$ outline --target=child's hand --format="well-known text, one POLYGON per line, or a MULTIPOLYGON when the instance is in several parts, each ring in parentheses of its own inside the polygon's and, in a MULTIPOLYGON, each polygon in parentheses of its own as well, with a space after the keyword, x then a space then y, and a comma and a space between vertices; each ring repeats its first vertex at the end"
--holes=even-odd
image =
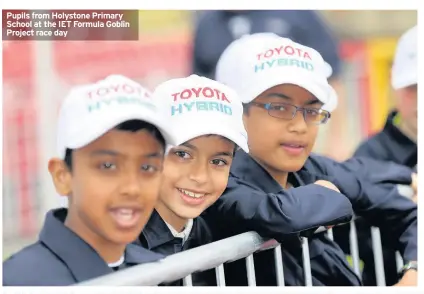
POLYGON ((416 173, 412 173, 411 178, 412 176, 412 181, 411 185, 410 185, 413 190, 414 190, 414 194, 417 194, 417 187, 418 183, 417 182, 418 180, 417 175, 416 173))
POLYGON ((319 180, 314 183, 314 184, 322 186, 330 189, 340 193, 340 190, 332 183, 328 181, 324 180, 319 180))

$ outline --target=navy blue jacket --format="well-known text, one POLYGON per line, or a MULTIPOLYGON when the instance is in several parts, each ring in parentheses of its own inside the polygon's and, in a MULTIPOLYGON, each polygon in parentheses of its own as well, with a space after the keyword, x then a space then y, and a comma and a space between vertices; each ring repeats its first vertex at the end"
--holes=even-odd
MULTIPOLYGON (((44 225, 39 236, 39 240, 35 243, 26 247, 9 258, 3 263, 3 285, 8 286, 65 286, 70 285, 88 280, 112 273, 114 271, 108 265, 97 253, 92 247, 64 225, 68 209, 62 208, 53 210, 47 213, 44 225)), ((125 258, 122 268, 139 264, 153 262, 163 258, 163 256, 132 244, 126 247, 125 258)))
MULTIPOLYGON (((351 204, 356 214, 364 217, 373 225, 391 229, 393 237, 398 241, 398 247, 406 260, 415 260, 417 253, 417 207, 409 200, 399 195, 393 180, 411 184, 411 171, 393 164, 369 167, 367 162, 355 159, 340 163, 327 158, 312 154, 300 171, 289 175, 289 180, 295 188, 284 190, 258 163, 240 149, 236 154, 231 169, 228 187, 223 196, 205 212, 204 217, 211 228, 215 238, 220 239, 251 230, 255 231, 264 237, 274 238, 282 244, 286 285, 304 285, 300 245, 293 241, 293 234, 323 225, 346 222, 351 219, 351 204), (340 189, 341 193, 312 184, 319 179, 330 181, 340 189), (377 170, 380 174, 374 175, 377 170)), ((347 264, 343 252, 337 244, 321 233, 309 237, 310 245, 311 265, 314 285, 360 285, 360 281, 347 264)), ((275 285, 276 282, 272 251, 265 251, 256 255, 255 262, 257 285, 275 285)), ((246 275, 240 262, 238 268, 227 271, 226 281, 230 285, 246 285, 246 275)))
POLYGON ((332 66, 333 72, 333 76, 338 76, 341 68, 341 62, 338 50, 338 45, 335 36, 324 22, 315 11, 307 10, 269 10, 233 11, 221 11, 205 11, 200 14, 196 26, 194 39, 193 66, 193 73, 204 76, 214 78, 215 67, 220 56, 228 45, 243 34, 249 34, 265 32, 272 32, 283 37, 287 37, 303 45, 311 47, 320 52, 326 62, 332 66))
POLYGON ((365 157, 383 161, 390 161, 398 164, 407 166, 411 168, 415 168, 417 164, 417 156, 418 152, 416 143, 406 136, 393 124, 393 120, 397 113, 395 110, 389 114, 383 130, 374 135, 362 143, 355 152, 354 157, 365 157))
MULTIPOLYGON (((383 130, 379 132, 363 142, 358 148, 353 156, 358 157, 362 157, 371 158, 377 160, 394 162, 395 163, 406 166, 412 169, 417 167, 417 144, 405 135, 393 124, 393 120, 398 112, 394 111, 389 114, 383 130)), ((364 261, 363 278, 364 285, 371 286, 376 286, 375 271, 370 230, 370 225, 363 219, 356 220, 356 226, 358 234, 360 259, 364 261)), ((382 231, 382 238, 384 262, 385 268, 386 285, 390 286, 398 282, 398 278, 397 267, 395 254, 396 240, 392 240, 391 231, 388 232, 382 231)), ((349 245, 346 241, 349 235, 349 227, 334 228, 334 238, 347 254, 350 252, 349 245)))
MULTIPOLYGON (((205 221, 200 217, 194 219, 192 229, 186 241, 182 244, 182 238, 176 238, 172 233, 157 211, 154 210, 149 220, 135 244, 139 245, 149 250, 162 254, 166 256, 177 253, 207 244, 212 242, 212 236, 209 228, 205 221)), ((192 275, 192 281, 194 286, 212 286, 216 285, 215 276, 213 270, 200 273, 196 273, 192 275)), ((170 286, 181 286, 183 281, 177 281, 166 285, 170 286)))

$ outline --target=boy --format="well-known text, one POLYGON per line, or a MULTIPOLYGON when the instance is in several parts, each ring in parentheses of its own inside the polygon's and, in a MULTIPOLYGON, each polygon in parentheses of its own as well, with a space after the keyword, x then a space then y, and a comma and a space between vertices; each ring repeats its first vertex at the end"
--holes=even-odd
MULTIPOLYGON (((418 78, 417 69, 418 65, 417 56, 417 25, 403 34, 398 43, 392 68, 391 79, 391 83, 395 93, 395 101, 396 109, 390 113, 383 129, 365 141, 359 146, 354 155, 356 157, 365 157, 385 161, 389 161, 409 167, 416 170, 418 153, 417 142, 417 98, 418 78)), ((362 220, 358 220, 357 224, 359 243, 359 251, 361 258, 364 262, 363 279, 364 285, 369 286, 376 286, 372 244, 369 225, 362 220)), ((390 234, 382 235, 386 285, 392 285, 396 283, 398 278, 396 260, 392 242, 390 239, 390 234)), ((338 233, 341 234, 339 239, 349 232, 344 228, 340 228, 340 232, 334 232, 336 238, 338 233)), ((413 201, 417 201, 417 193, 415 188, 413 201)), ((338 241, 343 249, 344 245, 342 240, 338 241)))
MULTIPOLYGON (((227 190, 205 214, 206 221, 218 238, 223 238, 250 230, 254 230, 263 236, 273 238, 282 243, 286 285, 304 285, 301 246, 287 241, 307 224, 334 209, 332 202, 322 202, 322 195, 337 191, 340 197, 348 197, 356 214, 365 218, 373 225, 391 230, 393 238, 398 241, 397 246, 407 263, 417 261, 417 215, 416 204, 400 195, 392 182, 395 174, 397 180, 411 184, 411 170, 387 164, 379 173, 368 178, 360 174, 371 174, 366 162, 354 159, 341 164, 324 157, 311 154, 318 131, 318 126, 326 122, 337 103, 337 96, 327 81, 328 71, 320 54, 315 50, 287 39, 267 34, 243 37, 232 43, 224 52, 217 67, 217 80, 235 89, 244 104, 243 120, 248 134, 249 154, 239 151, 235 154, 227 190)), ((323 233, 317 233, 309 239, 312 279, 313 285, 361 285, 360 280, 348 265, 340 248, 323 233)), ((272 251, 258 253, 255 257, 256 279, 258 285, 274 285, 276 281, 272 251)), ((227 270, 227 285, 246 285, 246 272, 240 262, 234 262, 232 270, 227 270)), ((416 285, 417 277, 415 271, 405 271, 402 283, 416 285)))
POLYGON ((384 129, 361 144, 355 154, 355 156, 364 156, 386 161, 392 161, 412 168, 416 168, 417 162, 417 96, 418 86, 417 35, 417 25, 404 33, 398 42, 391 74, 391 83, 395 93, 395 101, 396 109, 390 113, 386 123, 384 129))
POLYGON ((38 241, 15 254, 3 263, 3 284, 11 286, 64 286, 95 278, 132 265, 156 261, 163 256, 131 244, 135 240, 150 216, 157 199, 160 184, 165 144, 175 144, 170 128, 159 109, 153 102, 148 91, 137 83, 125 77, 114 75, 94 84, 78 87, 72 90, 62 105, 59 116, 57 134, 57 156, 49 161, 48 168, 57 192, 61 195, 68 197, 69 208, 54 209, 48 212, 38 241))
MULTIPOLYGON (((178 145, 170 150, 165 159, 163 175, 159 198, 151 217, 139 238, 139 244, 148 249, 166 255, 173 254, 212 242, 209 229, 199 215, 219 198, 226 188, 231 165, 236 148, 241 148, 244 152, 248 152, 247 137, 242 118, 243 111, 242 104, 234 91, 218 82, 202 77, 192 75, 186 78, 170 80, 158 86, 154 93, 154 98, 160 102, 168 115, 167 119, 173 126, 178 145)), ((351 206, 348 200, 342 196, 332 200, 339 209, 336 214, 329 217, 335 219, 342 217, 351 218, 351 206)), ((205 275, 194 274, 193 279, 194 285, 210 285, 214 283, 205 275)))

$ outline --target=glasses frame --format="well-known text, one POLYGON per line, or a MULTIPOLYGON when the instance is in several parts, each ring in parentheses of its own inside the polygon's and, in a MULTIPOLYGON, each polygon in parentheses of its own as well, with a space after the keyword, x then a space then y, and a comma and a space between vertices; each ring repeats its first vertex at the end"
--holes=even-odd
POLYGON ((287 103, 283 103, 279 102, 267 103, 251 102, 247 104, 259 107, 267 110, 268 114, 272 117, 279 118, 277 119, 291 120, 296 116, 297 112, 301 111, 303 115, 303 117, 306 123, 316 125, 326 124, 331 117, 331 113, 325 110, 320 109, 316 108, 300 107, 287 103), (270 113, 273 105, 280 105, 284 106, 285 105, 293 107, 296 110, 292 112, 292 117, 289 119, 284 118, 273 115, 270 113), (316 110, 320 111, 325 114, 325 118, 323 120, 316 123, 312 122, 306 120, 306 111, 308 111, 309 110, 316 110))

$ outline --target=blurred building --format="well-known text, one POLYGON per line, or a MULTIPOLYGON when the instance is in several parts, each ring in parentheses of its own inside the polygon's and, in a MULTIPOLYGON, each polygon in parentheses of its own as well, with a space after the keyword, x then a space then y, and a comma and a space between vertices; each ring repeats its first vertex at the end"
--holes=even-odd
POLYGON ((400 11, 394 10, 356 10, 352 11, 338 10, 332 10, 330 11, 322 11, 320 12, 332 27, 335 32, 343 39, 368 39, 386 37, 395 37, 399 36, 409 28, 417 24, 417 11, 411 10, 400 11))

